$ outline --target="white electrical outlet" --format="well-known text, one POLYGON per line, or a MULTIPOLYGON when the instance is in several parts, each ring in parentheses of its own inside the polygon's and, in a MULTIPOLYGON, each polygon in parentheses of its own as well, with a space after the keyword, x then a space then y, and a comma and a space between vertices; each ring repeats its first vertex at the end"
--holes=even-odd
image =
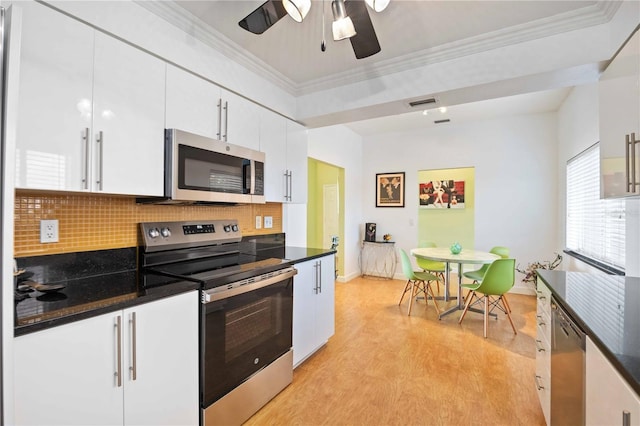
POLYGON ((255 227, 257 229, 261 229, 262 227, 262 216, 256 216, 256 220, 255 227))
POLYGON ((264 227, 267 228, 272 228, 273 226, 273 218, 270 216, 265 216, 264 219, 264 227))
POLYGON ((59 241, 59 220, 40 220, 40 243, 54 243, 59 241))

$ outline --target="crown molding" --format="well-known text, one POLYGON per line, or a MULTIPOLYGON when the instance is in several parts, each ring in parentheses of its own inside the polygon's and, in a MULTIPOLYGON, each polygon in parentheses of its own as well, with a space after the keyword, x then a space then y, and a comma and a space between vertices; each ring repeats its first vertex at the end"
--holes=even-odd
POLYGON ((621 1, 602 0, 590 6, 498 30, 379 62, 372 66, 357 68, 306 82, 302 84, 297 84, 269 65, 247 52, 240 46, 171 1, 134 0, 134 2, 214 49, 225 56, 264 78, 293 96, 299 96, 397 73, 441 62, 554 35, 607 23, 611 20, 621 5, 621 1))
POLYGON ((132 0, 135 3, 198 40, 211 47, 231 60, 266 79, 291 95, 296 95, 298 90, 294 82, 268 64, 249 53, 239 45, 211 27, 172 1, 166 1, 132 0))

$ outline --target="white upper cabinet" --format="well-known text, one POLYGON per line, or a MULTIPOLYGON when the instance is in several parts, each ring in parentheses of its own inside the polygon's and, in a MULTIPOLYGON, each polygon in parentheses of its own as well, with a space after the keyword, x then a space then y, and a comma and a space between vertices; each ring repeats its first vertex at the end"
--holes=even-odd
POLYGON ((16 156, 16 187, 21 188, 85 191, 138 195, 162 195, 165 66, 163 61, 97 31, 90 27, 40 4, 25 2, 20 59, 20 83, 16 156))
POLYGON ((307 178, 308 174, 307 155, 307 133, 306 128, 271 111, 265 109, 261 111, 260 126, 260 150, 266 153, 265 188, 265 197, 267 202, 307 203, 307 178))
POLYGON ((307 203, 308 181, 308 142, 307 131, 305 127, 291 120, 287 120, 287 166, 289 174, 289 202, 296 203, 307 203))
POLYGON ((265 153, 265 198, 267 202, 281 202, 285 201, 285 189, 286 177, 285 175, 287 167, 286 154, 287 121, 284 117, 264 108, 261 112, 260 123, 260 150, 265 153))
POLYGON ((15 158, 16 176, 15 187, 26 188, 80 191, 89 183, 84 181, 88 165, 86 159, 89 144, 87 138, 91 127, 92 103, 94 30, 80 23, 41 5, 25 2, 21 40, 17 143, 15 158))
POLYGON ((259 150, 259 124, 260 108, 257 104, 224 89, 196 75, 172 65, 167 64, 166 127, 179 129, 214 139, 249 148, 259 150))
POLYGON ((618 53, 601 76, 599 84, 599 116, 600 138, 601 172, 601 197, 606 198, 614 198, 640 195, 640 142, 633 143, 640 140, 640 32, 636 32, 618 53))
POLYGON ((256 104, 244 98, 221 88, 222 128, 222 140, 231 144, 237 145, 256 150, 260 150, 260 111, 262 108, 256 104))
POLYGON ((94 114, 93 129, 96 153, 94 180, 99 190, 107 193, 162 196, 164 192, 164 147, 165 63, 159 59, 96 31, 95 44, 94 100, 94 114))
POLYGON ((219 108, 220 98, 220 88, 213 84, 201 78, 175 66, 168 64, 167 69, 166 94, 166 128, 178 129, 214 139, 221 140, 220 128, 221 112, 219 108))

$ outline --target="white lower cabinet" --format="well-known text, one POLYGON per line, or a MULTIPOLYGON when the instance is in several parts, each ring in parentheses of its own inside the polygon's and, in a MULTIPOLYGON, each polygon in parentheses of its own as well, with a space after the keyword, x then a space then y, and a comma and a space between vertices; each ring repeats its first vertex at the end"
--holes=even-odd
POLYGON ((536 293, 537 291, 537 301, 536 322, 537 328, 535 345, 536 347, 536 362, 535 383, 544 417, 547 425, 550 425, 551 368, 551 321, 550 306, 551 294, 549 289, 538 279, 536 293))
POLYGON ((335 258, 333 254, 300 263, 295 265, 298 272, 294 279, 293 320, 293 362, 295 367, 325 344, 335 331, 335 258))
POLYGON ((592 341, 587 337, 586 346, 586 389, 585 393, 586 403, 586 425, 622 425, 627 426, 640 425, 640 398, 616 370, 592 341))
POLYGON ((17 337, 14 342, 15 355, 14 370, 15 425, 197 425, 199 420, 198 363, 198 291, 187 293, 127 309, 17 337))

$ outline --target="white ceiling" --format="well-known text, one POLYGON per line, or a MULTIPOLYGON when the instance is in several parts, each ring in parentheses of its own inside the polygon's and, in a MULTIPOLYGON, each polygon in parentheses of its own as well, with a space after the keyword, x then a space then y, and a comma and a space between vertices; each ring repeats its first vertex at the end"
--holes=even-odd
MULTIPOLYGON (((240 62, 251 62, 261 70, 261 74, 296 96, 307 95, 324 90, 330 91, 340 86, 378 78, 411 67, 417 68, 459 57, 608 22, 619 7, 619 2, 575 0, 507 0, 497 1, 475 0, 466 1, 448 0, 392 0, 388 8, 380 13, 368 10, 382 50, 373 57, 356 60, 349 41, 333 42, 330 27, 332 19, 330 1, 313 1, 311 11, 301 24, 286 16, 261 35, 250 34, 237 24, 264 1, 244 0, 223 1, 219 0, 138 1, 137 3, 212 45, 231 58, 240 62), (326 52, 321 52, 323 6, 325 11, 326 52)), ((504 90, 505 85, 494 84, 491 90, 483 90, 464 96, 456 92, 456 99, 449 99, 451 106, 448 113, 460 120, 498 112, 555 110, 568 93, 556 79, 555 85, 541 85, 528 87, 528 92, 538 90, 543 93, 526 95, 522 98, 509 96, 500 102, 493 98, 512 94, 519 90, 504 90), (488 107, 479 107, 476 102, 463 107, 463 103, 494 99, 488 107)), ((433 125, 432 114, 426 121, 420 113, 400 114, 401 110, 358 115, 351 110, 349 121, 390 114, 390 116, 349 123, 353 130, 361 134, 410 126, 433 125)), ((331 120, 319 120, 317 125, 323 125, 331 120)))

